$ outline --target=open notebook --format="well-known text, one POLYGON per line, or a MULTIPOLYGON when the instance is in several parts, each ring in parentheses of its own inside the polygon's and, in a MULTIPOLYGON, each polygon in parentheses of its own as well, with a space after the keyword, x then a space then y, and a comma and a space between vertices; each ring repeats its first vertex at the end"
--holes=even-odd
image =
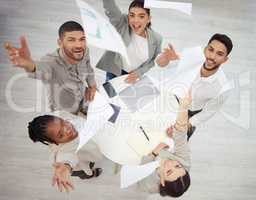
POLYGON ((169 145, 171 151, 172 150, 174 149, 174 144, 172 139, 168 137, 165 131, 166 130, 159 130, 159 131, 147 129, 148 128, 137 126, 139 127, 134 129, 136 130, 128 137, 127 142, 128 144, 138 155, 143 156, 147 155, 152 152, 152 151, 158 144, 162 142, 168 145, 169 145), (144 129, 145 135, 143 132, 144 129))

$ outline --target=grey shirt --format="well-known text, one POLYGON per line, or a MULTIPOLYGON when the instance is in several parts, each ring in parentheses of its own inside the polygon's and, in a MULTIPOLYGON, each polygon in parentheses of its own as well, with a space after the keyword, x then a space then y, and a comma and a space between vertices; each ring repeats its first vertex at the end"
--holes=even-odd
POLYGON ((86 87, 96 85, 94 73, 90 63, 89 53, 89 49, 86 48, 85 54, 82 60, 77 64, 73 65, 66 62, 58 49, 53 53, 45 55, 47 56, 42 57, 40 61, 35 61, 36 68, 35 72, 29 73, 29 77, 42 80, 47 89, 48 97, 49 104, 51 111, 58 110, 65 110, 72 113, 77 113, 83 104, 84 94, 86 87))
MULTIPOLYGON (((190 167, 190 151, 189 146, 187 142, 187 130, 183 132, 177 131, 175 128, 174 131, 173 137, 175 144, 174 149, 174 153, 172 153, 164 149, 160 151, 159 155, 156 158, 152 155, 144 156, 142 159, 142 164, 148 163, 158 159, 164 159, 177 160, 185 169, 185 170, 189 171, 190 167)), ((138 182, 138 186, 140 190, 151 193, 159 193, 159 189, 160 179, 157 173, 157 169, 151 175, 145 178, 138 182)))

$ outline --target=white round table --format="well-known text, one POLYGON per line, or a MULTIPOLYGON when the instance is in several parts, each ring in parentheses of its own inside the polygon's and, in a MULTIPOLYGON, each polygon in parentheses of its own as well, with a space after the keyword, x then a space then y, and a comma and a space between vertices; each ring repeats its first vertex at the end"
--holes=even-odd
MULTIPOLYGON (((108 98, 109 102, 113 104, 121 107, 119 115, 115 123, 108 122, 106 126, 99 131, 93 138, 94 141, 98 146, 103 154, 109 159, 119 164, 124 165, 135 165, 140 164, 141 159, 143 155, 138 154, 127 142, 132 133, 136 139, 136 134, 141 137, 142 132, 139 127, 142 126, 145 130, 159 133, 159 137, 163 136, 167 127, 171 125, 175 120, 178 107, 178 103, 174 95, 170 94, 166 88, 158 88, 160 93, 157 97, 153 98, 151 102, 145 105, 135 112, 130 110, 119 95, 112 98, 108 98)), ((121 86, 122 82, 120 79, 125 79, 119 77, 116 79, 112 79, 111 82, 112 86, 118 91, 121 86)), ((105 93, 106 97, 108 97, 103 87, 101 87, 100 92, 101 94, 105 93)), ((125 83, 123 87, 128 87, 125 83)))

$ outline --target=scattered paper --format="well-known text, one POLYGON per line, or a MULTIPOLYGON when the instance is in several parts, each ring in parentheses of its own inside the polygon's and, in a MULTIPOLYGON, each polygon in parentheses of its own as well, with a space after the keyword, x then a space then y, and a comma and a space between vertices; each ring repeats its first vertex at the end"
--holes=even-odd
POLYGON ((100 93, 96 92, 94 99, 89 105, 89 106, 87 114, 87 119, 84 124, 84 126, 80 134, 80 138, 79 145, 77 149, 77 151, 93 137, 100 129, 104 127, 104 126, 108 121, 114 113, 113 109, 110 105, 106 98, 101 95, 100 93))
POLYGON ((125 79, 129 76, 127 75, 122 75, 110 80, 109 82, 113 85, 116 92, 117 93, 119 93, 128 87, 129 87, 133 84, 126 83, 125 79))
POLYGON ((147 105, 148 104, 154 101, 155 98, 160 95, 160 91, 158 89, 150 79, 149 77, 145 76, 144 75, 141 79, 132 85, 126 88, 119 93, 120 98, 125 104, 129 110, 133 113, 141 109, 147 105))
MULTIPOLYGON (((176 66, 175 70, 171 69, 166 71, 167 75, 168 78, 164 78, 164 81, 160 82, 161 87, 166 88, 170 93, 174 94, 180 98, 183 98, 187 93, 196 77, 200 72, 200 70, 205 60, 205 56, 204 56, 202 48, 198 46, 199 47, 196 47, 184 49, 180 55, 180 60, 177 67, 176 66)), ((151 73, 150 78, 154 79, 155 75, 151 73)))
POLYGON ((144 7, 147 8, 167 8, 177 10, 181 12, 186 14, 191 15, 192 11, 192 3, 173 2, 162 1, 156 0, 145 0, 144 3, 144 7))
POLYGON ((128 58, 127 51, 124 43, 120 35, 112 25, 112 24, 103 17, 97 12, 89 5, 88 4, 81 0, 76 0, 76 3, 80 10, 82 21, 85 29, 87 40, 89 44, 99 48, 105 49, 116 52, 120 53, 126 60, 127 63, 130 64, 130 62, 128 58))
POLYGON ((160 164, 160 161, 155 161, 147 164, 134 166, 124 165, 121 170, 121 188, 125 188, 139 181, 153 173, 160 164))

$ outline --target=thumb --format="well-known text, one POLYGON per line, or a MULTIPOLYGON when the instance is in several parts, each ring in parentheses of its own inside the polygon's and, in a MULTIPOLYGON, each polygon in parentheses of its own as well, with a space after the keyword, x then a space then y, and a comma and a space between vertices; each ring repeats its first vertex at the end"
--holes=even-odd
POLYGON ((4 44, 4 48, 9 51, 10 49, 11 51, 11 47, 12 48, 10 43, 9 42, 5 42, 4 44))

